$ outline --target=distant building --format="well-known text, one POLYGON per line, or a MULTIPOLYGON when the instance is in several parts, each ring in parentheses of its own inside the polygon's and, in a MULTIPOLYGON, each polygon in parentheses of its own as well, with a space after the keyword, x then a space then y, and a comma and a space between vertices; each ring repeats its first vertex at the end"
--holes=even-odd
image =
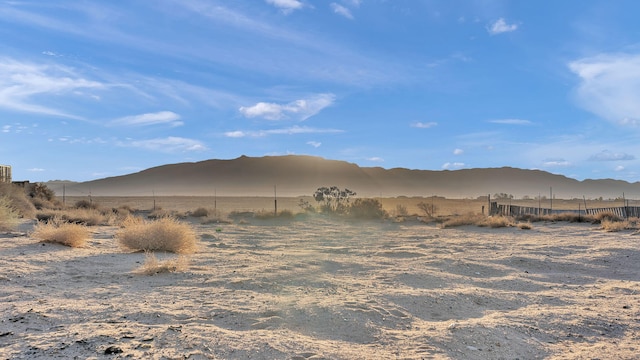
POLYGON ((0 165, 0 183, 11 183, 12 179, 11 166, 5 165, 0 165))

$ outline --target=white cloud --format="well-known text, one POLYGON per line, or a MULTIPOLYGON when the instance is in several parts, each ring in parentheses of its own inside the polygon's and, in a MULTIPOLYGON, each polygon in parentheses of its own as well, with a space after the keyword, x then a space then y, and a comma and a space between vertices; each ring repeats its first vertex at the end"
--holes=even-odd
POLYGON ((608 150, 604 150, 601 152, 593 155, 589 157, 589 160, 594 161, 623 161, 634 160, 635 156, 630 154, 622 153, 614 153, 608 150))
POLYGON ((543 167, 560 168, 568 167, 572 166, 571 162, 568 161, 564 159, 547 159, 543 161, 543 167))
POLYGON ((313 141, 308 141, 307 144, 316 148, 320 147, 322 144, 321 142, 313 141))
POLYGON ((380 157, 371 157, 366 159, 369 161, 374 162, 384 162, 384 159, 380 157))
POLYGON ((56 97, 71 96, 77 96, 83 94, 82 89, 90 90, 105 89, 106 85, 96 81, 86 79, 77 74, 74 69, 57 65, 36 64, 21 62, 5 58, 0 58, 0 107, 10 110, 79 119, 81 118, 58 109, 42 105, 35 98, 42 95, 48 95, 56 97))
POLYGON ((437 126, 437 122, 427 122, 425 123, 421 122, 418 122, 411 124, 411 127, 420 128, 429 128, 437 126))
POLYGON ((455 155, 462 155, 464 152, 464 150, 458 148, 454 150, 453 153, 455 155))
POLYGON ((510 32, 514 31, 518 29, 518 25, 516 24, 507 24, 504 18, 499 18, 499 19, 489 26, 488 25, 487 30, 491 35, 495 35, 503 33, 510 32))
POLYGON ((247 131, 239 130, 227 132, 224 133, 224 136, 233 138, 252 137, 265 137, 271 135, 288 135, 305 134, 328 133, 339 133, 343 132, 342 130, 332 129, 319 129, 306 127, 292 126, 294 127, 287 128, 264 130, 257 130, 247 131))
POLYGON ((319 94, 309 98, 294 101, 287 104, 278 104, 274 103, 260 102, 252 106, 246 107, 240 107, 239 110, 246 118, 260 117, 269 120, 280 120, 293 118, 297 120, 303 121, 315 115, 327 107, 332 105, 335 100, 335 94, 319 94))
POLYGON ((344 17, 349 19, 353 19, 354 18, 350 10, 344 6, 341 5, 334 2, 330 4, 331 7, 334 12, 344 17))
POLYGON ((11 126, 9 125, 4 125, 2 128, 2 132, 5 133, 9 133, 11 129, 11 126))
POLYGON ((161 138, 145 140, 136 140, 118 143, 120 146, 140 148, 153 151, 157 151, 169 153, 175 153, 197 151, 204 151, 208 149, 203 143, 197 140, 179 137, 168 137, 166 138, 161 138))
POLYGON ((618 172, 626 170, 625 169, 625 167, 623 166, 616 166, 614 169, 614 171, 618 172))
POLYGON ((40 168, 30 168, 32 169, 27 169, 27 171, 32 172, 43 172, 47 170, 40 168))
POLYGON ((640 54, 603 54, 596 56, 577 60, 568 64, 570 70, 580 77, 580 82, 575 91, 577 102, 583 108, 609 121, 622 125, 640 126, 640 102, 636 99, 640 98, 640 54))
POLYGON ((489 122, 498 124, 517 125, 528 125, 532 124, 531 121, 527 120, 519 119, 498 119, 494 120, 490 120, 489 122))
POLYGON ((292 11, 301 9, 303 7, 303 3, 301 1, 297 0, 266 0, 267 3, 276 7, 280 9, 286 14, 292 12, 292 11))
POLYGON ((452 163, 448 162, 442 165, 442 169, 447 170, 454 170, 463 168, 465 165, 464 163, 460 162, 456 162, 452 163))
POLYGON ((148 113, 139 115, 129 116, 117 119, 111 122, 112 125, 135 126, 143 126, 163 124, 167 124, 173 127, 180 126, 184 123, 180 121, 180 115, 170 111, 162 111, 160 112, 152 113, 148 113))

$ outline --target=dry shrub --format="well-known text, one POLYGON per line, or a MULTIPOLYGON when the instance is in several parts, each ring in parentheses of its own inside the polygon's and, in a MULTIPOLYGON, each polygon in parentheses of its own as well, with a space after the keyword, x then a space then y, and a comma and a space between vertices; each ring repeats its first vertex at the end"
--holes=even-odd
POLYGON ((446 220, 440 224, 441 229, 468 225, 475 225, 480 223, 485 220, 485 216, 471 213, 464 215, 459 215, 451 217, 446 220))
POLYGON ((8 197, 4 196, 0 196, 0 230, 5 231, 9 231, 14 230, 17 226, 19 222, 19 216, 17 211, 13 207, 12 201, 8 197))
POLYGON ((189 264, 189 260, 184 256, 180 256, 176 258, 161 261, 157 259, 153 252, 145 251, 145 261, 142 266, 134 272, 141 275, 153 275, 157 274, 174 272, 183 271, 187 269, 189 264))
POLYGON ((476 223, 477 226, 495 228, 509 227, 514 225, 514 221, 512 217, 502 216, 492 216, 485 218, 476 223))
POLYGON ((594 223, 601 223, 605 221, 615 222, 617 221, 621 221, 622 219, 614 213, 606 211, 608 212, 602 212, 595 215, 594 223))
POLYGON ((203 207, 200 207, 192 211, 190 215, 194 217, 206 217, 209 215, 210 211, 207 209, 203 207))
POLYGON ((76 248, 85 246, 90 234, 86 226, 69 223, 55 219, 47 223, 39 223, 31 235, 32 237, 45 242, 60 244, 76 248))
POLYGON ((16 212, 19 217, 28 218, 34 218, 36 213, 36 209, 30 198, 28 198, 24 188, 11 184, 0 183, 0 196, 8 199, 11 208, 16 212))
POLYGON ((219 210, 213 210, 215 211, 210 211, 206 217, 202 218, 201 223, 204 224, 213 224, 226 223, 230 223, 232 222, 227 215, 223 213, 219 210))
POLYGON ((522 230, 528 230, 532 229, 532 226, 530 222, 519 222, 517 225, 518 228, 522 230))
POLYGON ((294 216, 292 211, 286 209, 281 211, 276 214, 274 212, 262 210, 255 213, 254 212, 254 217, 257 219, 263 220, 276 219, 292 219, 294 216))
POLYGON ((112 225, 116 220, 117 215, 109 210, 102 210, 90 208, 72 208, 64 210, 55 210, 41 211, 37 213, 37 220, 48 222, 55 218, 58 221, 85 225, 89 226, 112 225))
POLYGON ((348 211, 349 216, 359 219, 384 219, 387 215, 386 211, 384 210, 380 201, 376 199, 370 199, 365 198, 361 199, 357 199, 349 206, 348 211))
POLYGON ((122 229, 116 233, 116 238, 120 246, 127 249, 134 250, 155 251, 153 250, 166 251, 181 254, 195 253, 197 249, 198 243, 195 232, 190 225, 180 222, 173 218, 166 217, 150 221, 138 218, 131 217, 122 223, 122 229))
POLYGON ((612 221, 607 219, 603 219, 601 222, 601 229, 602 229, 608 232, 616 232, 629 229, 635 229, 636 227, 634 223, 629 221, 612 221))

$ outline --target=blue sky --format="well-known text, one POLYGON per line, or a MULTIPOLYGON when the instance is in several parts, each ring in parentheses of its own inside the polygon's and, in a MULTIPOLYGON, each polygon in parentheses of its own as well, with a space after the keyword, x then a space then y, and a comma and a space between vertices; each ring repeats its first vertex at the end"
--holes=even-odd
POLYGON ((583 0, 545 1, 414 0, 252 0, 10 1, 0 0, 0 163, 12 165, 14 180, 44 181, 59 179, 82 181, 131 173, 162 164, 250 156, 301 154, 348 161, 364 166, 398 167, 433 170, 507 166, 543 170, 580 179, 605 178, 640 181, 640 3, 634 0, 603 1, 583 0))

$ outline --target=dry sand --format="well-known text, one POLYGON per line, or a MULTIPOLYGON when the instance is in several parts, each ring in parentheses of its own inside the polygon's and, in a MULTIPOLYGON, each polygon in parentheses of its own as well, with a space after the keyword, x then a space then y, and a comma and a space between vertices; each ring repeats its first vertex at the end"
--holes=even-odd
MULTIPOLYGON (((467 227, 447 230, 415 222, 350 222, 314 216, 303 221, 275 222, 251 220, 242 224, 194 225, 202 240, 201 251, 191 257, 188 271, 147 276, 134 274, 144 261, 144 254, 121 252, 113 239, 115 227, 96 227, 88 247, 80 249, 40 243, 27 235, 30 225, 25 223, 20 232, 0 235, 0 358, 15 359, 133 358, 138 359, 607 359, 633 359, 640 353, 640 236, 630 232, 607 233, 590 224, 536 223, 532 230, 467 227)), ((171 258, 173 254, 157 254, 160 259, 171 258)))

